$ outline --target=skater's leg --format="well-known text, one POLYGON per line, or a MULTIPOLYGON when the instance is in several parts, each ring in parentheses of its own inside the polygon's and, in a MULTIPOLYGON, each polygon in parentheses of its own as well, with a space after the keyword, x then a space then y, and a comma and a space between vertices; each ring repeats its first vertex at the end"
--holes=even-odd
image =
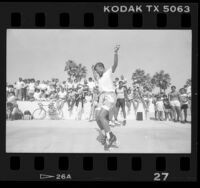
POLYGON ((112 121, 115 114, 115 108, 113 107, 109 112, 109 121, 112 121))
POLYGON ((110 132, 110 130, 109 121, 107 117, 109 116, 109 111, 106 110, 102 108, 101 109, 98 116, 99 117, 99 121, 100 121, 103 128, 106 133, 106 134, 110 132))

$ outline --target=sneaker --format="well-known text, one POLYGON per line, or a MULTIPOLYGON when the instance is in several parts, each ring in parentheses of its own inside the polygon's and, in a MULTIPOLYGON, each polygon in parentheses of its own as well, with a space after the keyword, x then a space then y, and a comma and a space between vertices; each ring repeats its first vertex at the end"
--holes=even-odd
POLYGON ((104 146, 104 150, 106 151, 110 151, 110 149, 107 143, 105 143, 104 146))
POLYGON ((109 121, 109 125, 112 127, 116 126, 114 125, 116 124, 112 121, 109 121))
POLYGON ((116 120, 114 121, 115 125, 120 126, 122 124, 118 121, 116 120))
POLYGON ((116 142, 117 140, 116 136, 111 132, 110 133, 110 139, 106 139, 106 143, 108 147, 109 148, 112 144, 116 142))
POLYGON ((123 124, 125 127, 126 123, 126 120, 123 120, 123 124))
POLYGON ((107 144, 106 143, 106 136, 104 135, 99 135, 97 138, 98 141, 103 145, 107 144))

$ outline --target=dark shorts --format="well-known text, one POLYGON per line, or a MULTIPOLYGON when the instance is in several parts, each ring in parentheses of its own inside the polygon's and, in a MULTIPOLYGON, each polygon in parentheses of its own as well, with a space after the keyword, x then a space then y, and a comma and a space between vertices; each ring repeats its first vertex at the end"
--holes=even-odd
POLYGON ((183 104, 182 106, 181 104, 181 109, 188 109, 188 104, 183 104))
POLYGON ((79 98, 78 97, 75 101, 75 106, 78 107, 79 105, 80 102, 83 109, 84 104, 84 98, 82 97, 79 98))
POLYGON ((125 108, 125 99, 117 99, 116 106, 117 107, 125 108))
POLYGON ((166 105, 164 104, 165 109, 170 110, 171 110, 171 106, 170 105, 166 105))

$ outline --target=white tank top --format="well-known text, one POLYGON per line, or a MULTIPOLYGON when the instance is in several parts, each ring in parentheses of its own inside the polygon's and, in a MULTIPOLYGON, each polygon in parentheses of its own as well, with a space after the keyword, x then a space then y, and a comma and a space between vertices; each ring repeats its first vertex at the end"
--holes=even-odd
POLYGON ((122 87, 121 89, 117 88, 116 90, 117 94, 117 99, 124 99, 125 98, 124 93, 124 88, 122 87))

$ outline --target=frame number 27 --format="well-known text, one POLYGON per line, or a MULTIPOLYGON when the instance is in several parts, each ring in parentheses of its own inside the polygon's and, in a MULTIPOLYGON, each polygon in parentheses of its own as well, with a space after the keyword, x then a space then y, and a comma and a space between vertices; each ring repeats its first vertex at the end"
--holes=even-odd
POLYGON ((155 173, 154 174, 154 181, 166 181, 169 175, 169 173, 167 172, 157 172, 155 173))

